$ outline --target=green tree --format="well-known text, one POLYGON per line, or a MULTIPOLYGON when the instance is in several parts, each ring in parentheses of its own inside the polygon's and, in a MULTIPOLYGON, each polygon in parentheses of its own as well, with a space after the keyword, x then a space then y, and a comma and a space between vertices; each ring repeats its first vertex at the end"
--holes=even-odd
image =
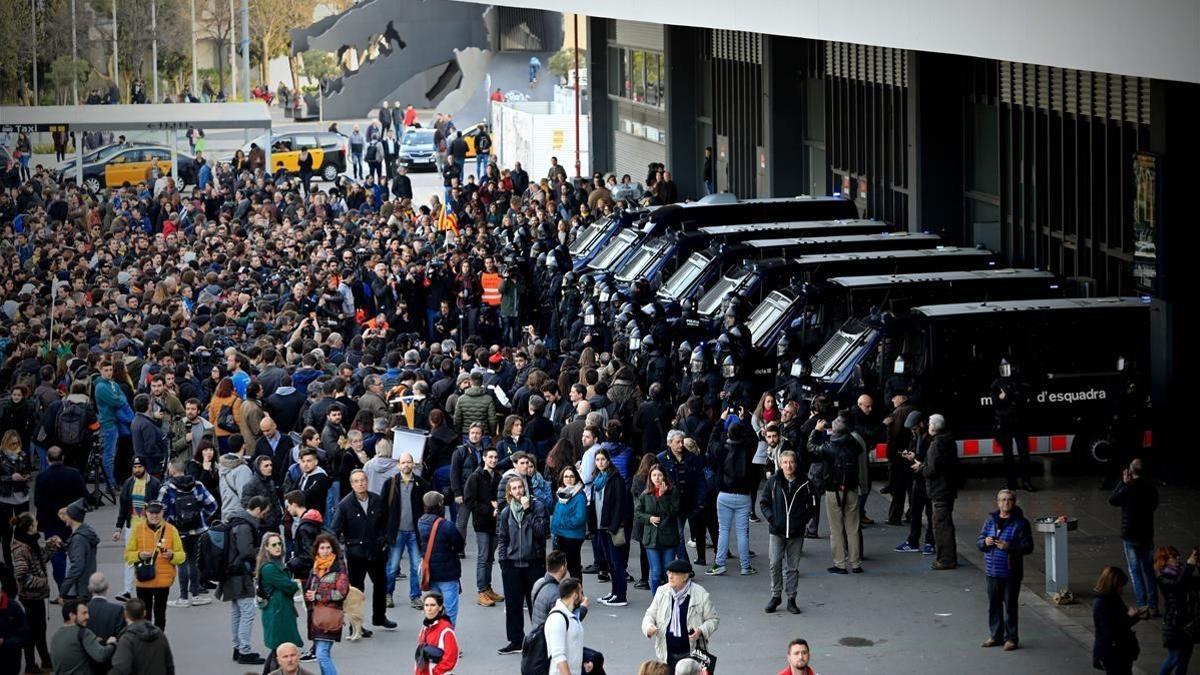
POLYGON ((91 68, 87 61, 80 59, 73 61, 69 55, 62 55, 53 61, 46 76, 47 83, 54 89, 56 102, 67 105, 71 100, 72 81, 77 82, 82 90, 85 86, 91 73, 91 68))
MULTIPOLYGON (((565 46, 564 48, 550 57, 547 67, 553 73, 564 79, 569 79, 569 73, 574 69, 575 61, 574 49, 565 46)), ((586 50, 579 49, 579 62, 582 68, 586 68, 587 59, 586 54, 586 50)))
POLYGON ((309 50, 299 55, 302 66, 302 74, 306 77, 313 80, 322 85, 337 75, 338 68, 333 56, 329 53, 317 50, 309 50))

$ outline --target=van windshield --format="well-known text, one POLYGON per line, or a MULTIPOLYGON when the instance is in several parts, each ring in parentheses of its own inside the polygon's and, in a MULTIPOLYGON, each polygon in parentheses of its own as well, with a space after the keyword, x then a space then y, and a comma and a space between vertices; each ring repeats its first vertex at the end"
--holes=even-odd
POLYGON ((637 233, 631 230, 626 229, 610 242, 588 266, 596 270, 607 270, 611 267, 633 246, 637 239, 637 233))
POLYGON ((777 291, 772 291, 752 313, 748 320, 748 326, 753 344, 758 345, 763 336, 784 317, 791 303, 787 298, 777 291))
POLYGON ((599 221, 585 227, 579 234, 570 247, 569 251, 572 256, 578 256, 583 254, 590 250, 603 233, 606 228, 606 221, 599 221))
POLYGON ((698 304, 697 310, 699 314, 708 317, 714 316, 719 310, 724 301, 738 291, 749 285, 757 273, 753 273, 745 266, 731 271, 725 275, 707 292, 703 295, 698 304))
POLYGON ((691 287, 700 277, 711 262, 710 258, 701 253, 693 253, 685 262, 665 283, 660 294, 675 300, 681 299, 685 291, 691 287))
POLYGON ((631 282, 645 275, 648 269, 652 264, 666 249, 670 243, 666 237, 660 237, 641 246, 631 259, 614 275, 619 282, 631 282))

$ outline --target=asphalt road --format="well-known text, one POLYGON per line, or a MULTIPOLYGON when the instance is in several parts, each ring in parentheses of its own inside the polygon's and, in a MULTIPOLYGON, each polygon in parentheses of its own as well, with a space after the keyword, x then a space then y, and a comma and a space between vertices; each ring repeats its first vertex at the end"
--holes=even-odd
MULTIPOLYGON (((1024 595, 1021 622, 1022 646, 1015 653, 981 649, 979 643, 987 637, 985 581, 976 565, 964 564, 954 571, 930 572, 931 556, 890 551, 904 536, 898 528, 878 525, 865 528, 866 574, 834 576, 825 571, 830 563, 829 542, 823 526, 821 539, 807 541, 799 592, 802 615, 762 612, 769 593, 766 524, 751 524, 752 548, 761 555, 754 560, 758 575, 738 577, 733 559, 727 577, 697 576, 696 581, 712 593, 721 621, 711 645, 721 673, 773 674, 783 667, 787 641, 802 636, 813 646, 813 666, 822 673, 920 673, 984 675, 1017 672, 1062 675, 1091 673, 1090 652, 1064 629, 1035 610, 1042 601, 1024 595)), ((248 673, 257 669, 230 663, 229 606, 218 601, 210 605, 168 610, 167 631, 180 673, 248 673)), ((468 536, 468 554, 465 560, 458 637, 466 652, 456 674, 519 673, 519 656, 498 656, 494 651, 505 643, 503 607, 483 608, 474 603, 474 537, 468 536)), ((396 631, 377 631, 374 638, 336 644, 333 653, 340 673, 371 675, 409 672, 421 614, 406 605, 406 582, 401 582, 396 606, 388 615, 400 625, 396 631)), ((610 609, 595 601, 584 625, 587 645, 606 654, 608 673, 632 675, 641 661, 654 657, 652 643, 640 635, 639 624, 651 595, 630 587, 630 606, 610 609)), ((114 507, 108 506, 87 516, 104 539, 99 552, 100 568, 120 590, 120 545, 108 539, 115 519, 114 507)), ((979 558, 972 545, 983 513, 957 513, 960 555, 963 563, 979 558)), ((608 593, 608 586, 587 575, 584 590, 593 600, 608 593)), ((867 512, 882 522, 886 501, 874 494, 867 512)), ((256 620, 253 643, 261 649, 261 623, 256 620)), ((631 570, 637 575, 637 549, 631 555, 631 570)), ((495 587, 501 593, 499 569, 494 571, 495 587)), ((590 562, 590 546, 584 546, 585 563, 590 562)))

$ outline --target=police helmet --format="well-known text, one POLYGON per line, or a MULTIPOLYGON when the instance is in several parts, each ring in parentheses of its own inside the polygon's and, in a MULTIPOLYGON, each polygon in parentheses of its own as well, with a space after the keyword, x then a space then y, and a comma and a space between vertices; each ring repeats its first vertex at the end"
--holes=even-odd
POLYGON ((563 275, 562 282, 564 286, 568 286, 576 281, 576 273, 572 270, 567 270, 563 275))
POLYGON ((689 358, 692 352, 692 347, 689 342, 685 341, 677 347, 677 352, 681 361, 686 360, 689 358))
POLYGON ((699 343, 691 352, 689 363, 689 367, 693 373, 701 371, 704 369, 707 363, 707 351, 704 343, 699 343))
POLYGON ((776 354, 781 357, 786 356, 790 350, 790 341, 786 334, 781 336, 776 345, 776 354))
POLYGON ((725 357, 722 362, 722 377, 731 378, 737 376, 740 370, 740 365, 734 355, 730 354, 725 357))
POLYGON ((1001 377, 1011 377, 1013 369, 1011 364, 1006 358, 1002 358, 999 365, 999 372, 1001 377))
POLYGON ((644 351, 648 352, 653 351, 656 347, 655 341, 653 335, 649 334, 644 337, 641 342, 641 346, 644 351))

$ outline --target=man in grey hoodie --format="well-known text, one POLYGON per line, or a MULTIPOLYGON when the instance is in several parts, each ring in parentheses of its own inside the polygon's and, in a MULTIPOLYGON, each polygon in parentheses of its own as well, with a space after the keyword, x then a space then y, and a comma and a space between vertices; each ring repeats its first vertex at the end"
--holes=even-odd
POLYGON ((242 498, 246 485, 253 479, 253 473, 246 463, 242 454, 243 442, 240 435, 236 434, 229 437, 229 445, 231 452, 225 454, 220 457, 218 471, 220 483, 221 502, 222 506, 221 510, 222 520, 228 521, 236 512, 242 511, 242 498))
POLYGON ((87 584, 90 577, 97 569, 97 549, 100 539, 90 524, 85 523, 87 508, 85 499, 78 499, 59 511, 59 517, 72 531, 67 543, 67 568, 66 575, 60 587, 60 595, 64 598, 77 598, 87 601, 87 584))
POLYGON ((368 478, 368 491, 377 494, 382 494, 382 490, 386 481, 399 472, 398 461, 392 457, 392 446, 390 440, 380 439, 375 443, 375 455, 362 467, 368 478))

